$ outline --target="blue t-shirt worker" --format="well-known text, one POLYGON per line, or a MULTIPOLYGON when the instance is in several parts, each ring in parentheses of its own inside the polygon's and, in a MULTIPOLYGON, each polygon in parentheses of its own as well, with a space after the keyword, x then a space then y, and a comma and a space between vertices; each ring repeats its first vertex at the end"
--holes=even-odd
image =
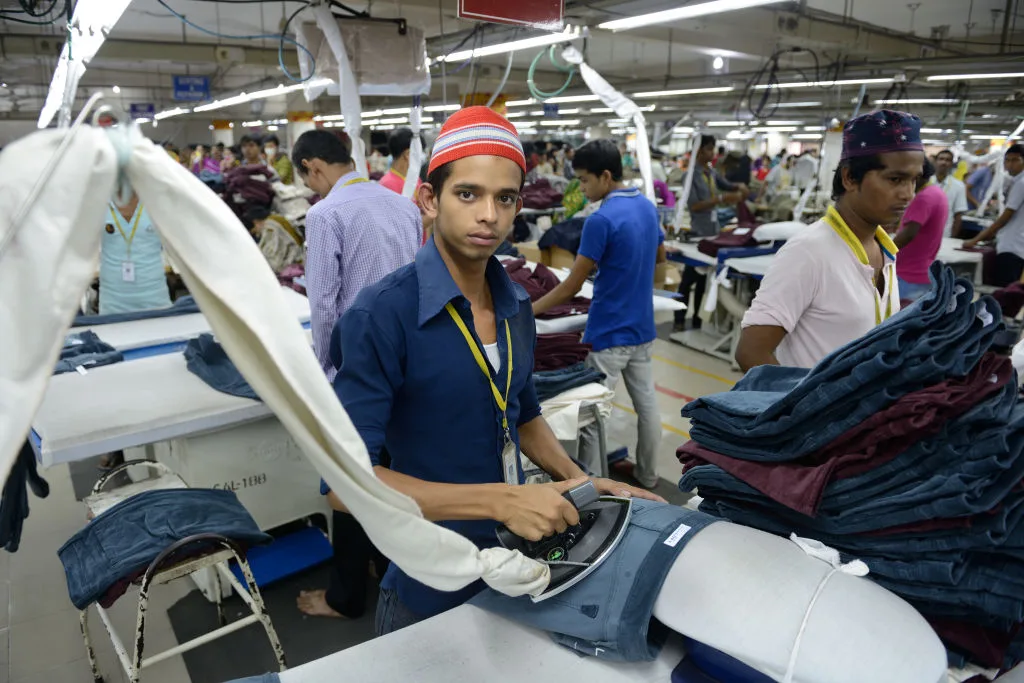
MULTIPOLYGON (((498 545, 495 532, 498 521, 523 538, 538 540, 579 522, 577 512, 560 494, 585 480, 585 473, 569 458, 541 414, 533 383, 535 324, 527 292, 511 281, 493 254, 509 234, 522 203, 520 194, 527 169, 521 143, 512 124, 487 107, 468 107, 448 118, 434 145, 426 182, 417 195, 424 212, 433 220, 434 235, 411 263, 364 289, 338 323, 343 361, 334 382, 335 390, 366 445, 377 476, 388 485, 416 500, 425 517, 464 535, 482 548, 498 545), (552 476, 556 483, 524 485, 518 449, 552 476), (390 470, 379 465, 380 453, 385 446, 391 458, 390 470)), ((380 636, 462 604, 484 587, 481 582, 448 594, 418 583, 392 562, 382 581, 375 628, 380 636)), ((656 498, 641 490, 600 478, 594 483, 601 492, 656 498)))
MULTIPOLYGON (((641 486, 652 489, 657 483, 656 456, 662 433, 652 370, 653 343, 656 336, 653 306, 655 264, 665 261, 664 238, 656 208, 637 188, 627 188, 623 182, 622 161, 614 142, 602 139, 589 142, 575 152, 573 166, 584 193, 591 202, 602 201, 601 208, 586 220, 575 262, 568 278, 533 305, 534 315, 538 315, 573 298, 596 267, 593 298, 584 338, 593 347, 586 363, 606 375, 605 384, 612 390, 623 377, 638 417, 638 439, 634 477, 641 486)), ((598 453, 596 433, 586 428, 581 436, 581 451, 592 470, 606 454, 598 453)))

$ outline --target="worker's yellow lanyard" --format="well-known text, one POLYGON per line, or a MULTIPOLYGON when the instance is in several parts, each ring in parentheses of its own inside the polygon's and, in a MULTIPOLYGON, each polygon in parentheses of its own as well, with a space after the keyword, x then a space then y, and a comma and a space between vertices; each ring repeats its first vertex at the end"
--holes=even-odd
POLYGON ((345 187, 358 183, 369 182, 368 179, 360 176, 351 180, 347 182, 342 186, 345 187))
POLYGON ((709 189, 710 197, 712 200, 716 200, 717 205, 717 188, 715 180, 712 172, 705 170, 704 173, 707 185, 709 189))
MULTIPOLYGON (((883 317, 882 304, 882 297, 879 292, 877 286, 873 283, 871 287, 874 295, 876 324, 880 324, 885 320, 892 316, 895 310, 894 299, 898 299, 898 288, 896 284, 895 262, 890 260, 883 264, 883 275, 886 285, 886 305, 883 317)), ((871 265, 863 245, 852 232, 835 208, 830 206, 824 218, 825 222, 839 235, 863 265, 871 265)), ((898 250, 887 234, 882 228, 878 226, 875 237, 883 251, 895 255, 898 250)))
POLYGON ((505 481, 509 484, 518 484, 518 470, 516 464, 518 453, 515 444, 511 438, 507 417, 507 408, 513 370, 512 344, 508 321, 504 321, 507 344, 507 358, 506 387, 504 397, 500 392, 493 379, 483 354, 466 325, 450 301, 445 308, 461 332, 478 366, 489 382, 495 402, 502 414, 502 426, 504 434, 504 445, 502 455, 502 465, 505 481))
POLYGON ((130 235, 126 235, 118 216, 118 213, 113 206, 108 207, 116 227, 126 244, 126 260, 122 262, 122 281, 127 282, 135 282, 135 276, 134 264, 131 258, 131 249, 143 211, 141 204, 136 207, 135 218, 130 235))

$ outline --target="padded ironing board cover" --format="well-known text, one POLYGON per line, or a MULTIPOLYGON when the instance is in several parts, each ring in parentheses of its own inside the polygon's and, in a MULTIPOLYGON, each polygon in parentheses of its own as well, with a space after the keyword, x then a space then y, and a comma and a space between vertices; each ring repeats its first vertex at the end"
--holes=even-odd
POLYGON ((413 500, 383 484, 374 474, 364 445, 319 367, 306 338, 258 248, 231 210, 205 185, 135 129, 98 130, 85 126, 75 131, 38 131, 6 147, 0 155, 0 360, 0 472, 6 477, 42 398, 63 339, 97 262, 105 209, 115 189, 118 163, 113 140, 123 135, 124 170, 157 227, 167 251, 221 343, 244 376, 279 419, 320 474, 362 524, 377 547, 415 579, 439 590, 457 590, 479 579, 507 595, 539 594, 551 579, 547 567, 504 549, 480 550, 466 538, 426 520, 413 500), (40 177, 66 134, 73 136, 70 145, 48 179, 40 177), (36 182, 46 183, 23 221, 12 223, 36 182))

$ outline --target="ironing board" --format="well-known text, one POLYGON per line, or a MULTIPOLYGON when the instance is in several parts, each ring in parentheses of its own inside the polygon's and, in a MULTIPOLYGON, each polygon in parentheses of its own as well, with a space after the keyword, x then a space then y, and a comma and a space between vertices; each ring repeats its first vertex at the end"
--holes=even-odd
POLYGON ((561 683, 584 680, 590 683, 664 683, 670 679, 671 671, 685 657, 682 642, 678 636, 671 637, 657 660, 649 663, 621 663, 580 656, 552 642, 546 634, 469 605, 464 605, 420 623, 280 673, 280 683, 339 683, 357 680, 412 681, 419 683, 448 683, 452 681, 486 681, 490 683, 561 683))
MULTIPOLYGON (((133 352, 128 356, 151 355, 176 350, 163 348, 168 345, 177 346, 190 339, 211 331, 208 321, 202 313, 184 315, 76 328, 71 332, 90 330, 94 332, 105 342, 124 352, 133 352)), ((289 305, 302 325, 308 326, 310 319, 310 308, 307 298, 290 288, 281 288, 289 305)))

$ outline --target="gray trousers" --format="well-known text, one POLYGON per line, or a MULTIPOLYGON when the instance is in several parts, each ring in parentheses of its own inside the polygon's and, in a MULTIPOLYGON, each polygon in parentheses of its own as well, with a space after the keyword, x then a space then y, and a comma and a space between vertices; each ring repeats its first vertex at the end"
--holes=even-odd
MULTIPOLYGON (((638 346, 615 347, 590 353, 586 361, 587 365, 607 375, 604 384, 613 391, 622 377, 638 417, 638 442, 635 452, 636 465, 634 475, 643 485, 651 487, 657 483, 656 458, 662 435, 661 421, 656 397, 652 366, 653 342, 638 346)), ((600 458, 608 456, 599 452, 597 425, 589 425, 580 432, 579 458, 592 471, 599 471, 600 458)))

